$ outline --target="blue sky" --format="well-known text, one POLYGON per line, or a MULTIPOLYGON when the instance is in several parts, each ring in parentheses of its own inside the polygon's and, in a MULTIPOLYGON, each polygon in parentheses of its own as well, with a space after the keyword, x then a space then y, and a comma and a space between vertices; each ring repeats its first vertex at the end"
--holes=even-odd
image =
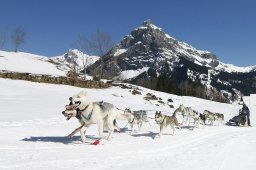
MULTIPOLYGON (((186 42, 200 50, 207 50, 217 55, 222 62, 234 64, 240 66, 256 65, 256 58, 255 54, 256 42, 256 1, 252 0, 147 0, 44 0, 1 0, 0 5, 0 31, 7 31, 9 38, 16 27, 21 25, 26 30, 27 36, 24 43, 21 47, 21 51, 29 52, 49 56, 56 56, 64 53, 70 48, 72 48, 77 39, 77 35, 80 34, 89 36, 98 30, 98 29, 109 33, 112 37, 115 43, 119 43, 122 38, 135 28, 142 25, 143 21, 150 18, 154 24, 162 28, 166 33, 179 40, 186 42)), ((14 47, 10 37, 4 50, 13 50, 14 47)))

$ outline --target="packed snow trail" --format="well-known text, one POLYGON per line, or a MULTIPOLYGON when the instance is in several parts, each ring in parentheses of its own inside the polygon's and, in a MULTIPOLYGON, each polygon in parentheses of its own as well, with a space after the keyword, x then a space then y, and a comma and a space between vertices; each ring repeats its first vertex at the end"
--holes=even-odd
MULTIPOLYGON (((151 127, 147 124, 143 124, 142 129, 138 131, 136 125, 134 134, 130 136, 130 127, 124 128, 122 133, 114 133, 113 138, 110 142, 102 138, 100 145, 94 146, 89 143, 93 141, 98 137, 97 125, 93 125, 87 130, 88 143, 81 144, 79 132, 71 140, 66 137, 70 132, 80 125, 74 117, 67 122, 60 112, 64 109, 64 105, 68 103, 68 97, 81 91, 81 88, 67 86, 19 81, 4 79, 0 79, 0 87, 1 91, 0 102, 1 107, 0 130, 0 169, 6 170, 19 169, 113 169, 141 169, 143 168, 151 170, 160 169, 179 169, 183 170, 192 169, 207 169, 214 170, 237 169, 255 169, 256 145, 256 127, 249 127, 209 126, 202 128, 201 124, 194 131, 184 127, 180 130, 176 129, 176 134, 171 136, 171 127, 167 128, 161 138, 155 138, 159 131, 159 126, 155 123, 153 119, 150 119, 151 127)), ((142 99, 142 97, 131 95, 128 89, 121 89, 115 87, 107 89, 86 89, 91 96, 93 101, 98 101, 101 99, 112 103, 120 108, 128 107, 138 109, 165 110, 170 112, 173 111, 164 106, 157 106, 142 99)), ((190 97, 181 97, 164 93, 151 91, 143 88, 144 93, 151 92, 164 99, 173 98, 175 107, 181 102, 193 107, 203 109, 207 108, 211 110, 229 114, 235 107, 231 105, 218 103, 190 97)), ((118 120, 119 126, 124 127, 128 122, 118 120)), ((149 112, 149 116, 153 117, 154 112, 149 112)), ((250 120, 254 123, 256 120, 250 120)), ((106 132, 103 136, 107 136, 106 132)))

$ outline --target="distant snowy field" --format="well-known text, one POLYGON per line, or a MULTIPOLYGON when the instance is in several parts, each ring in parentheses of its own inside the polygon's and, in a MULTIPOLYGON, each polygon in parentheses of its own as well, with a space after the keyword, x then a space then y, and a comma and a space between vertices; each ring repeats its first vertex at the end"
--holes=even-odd
MULTIPOLYGON (((92 101, 98 101, 103 100, 111 103, 122 109, 128 107, 134 110, 144 109, 149 111, 149 117, 154 117, 154 110, 160 110, 170 115, 175 110, 163 105, 156 106, 154 101, 150 102, 143 99, 143 96, 148 93, 152 93, 166 101, 171 98, 176 109, 181 103, 201 112, 206 109, 216 112, 224 113, 226 121, 235 115, 239 109, 237 105, 217 103, 192 97, 182 97, 154 91, 139 87, 142 91, 142 95, 132 95, 128 89, 123 89, 116 87, 112 87, 108 89, 84 89, 62 85, 57 85, 5 79, 0 79, 0 89, 1 93, 0 98, 1 115, 0 120, 0 169, 16 169, 48 169, 52 170, 61 169, 91 169, 121 170, 142 169, 152 170, 159 169, 174 169, 189 170, 187 169, 200 170, 204 169, 211 170, 224 170, 228 169, 237 170, 245 169, 250 170, 256 169, 255 159, 256 155, 256 127, 229 127, 223 125, 207 126, 203 129, 200 125, 193 131, 184 127, 180 132, 177 128, 175 136, 171 135, 171 129, 167 128, 164 135, 159 139, 153 139, 155 135, 159 132, 159 126, 150 118, 151 127, 147 124, 143 125, 141 130, 134 133, 134 135, 130 135, 130 129, 129 124, 122 133, 114 133, 112 141, 101 140, 101 145, 95 146, 87 144, 81 144, 79 134, 70 140, 64 137, 80 125, 74 117, 68 121, 61 114, 65 104, 68 104, 68 97, 83 90, 88 91, 92 101)), ((245 96, 245 100, 251 108, 251 121, 254 126, 256 121, 255 110, 255 104, 251 101, 256 101, 256 95, 250 98, 245 96)), ((89 142, 93 138, 98 136, 97 127, 92 125, 87 132, 89 142)), ((128 123, 126 122, 117 120, 118 124, 123 127, 128 123)))

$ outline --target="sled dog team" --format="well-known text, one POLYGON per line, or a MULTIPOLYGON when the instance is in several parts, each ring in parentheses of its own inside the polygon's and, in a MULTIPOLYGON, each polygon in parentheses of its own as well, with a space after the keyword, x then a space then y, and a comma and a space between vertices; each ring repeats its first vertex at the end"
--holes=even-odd
MULTIPOLYGON (((133 133, 135 123, 140 129, 143 123, 147 123, 151 126, 148 120, 147 114, 146 110, 132 111, 126 108, 122 114, 114 105, 106 102, 91 102, 87 93, 83 91, 69 98, 70 102, 69 105, 66 105, 65 109, 62 113, 68 120, 73 117, 77 118, 81 125, 68 135, 69 139, 73 136, 78 132, 80 132, 82 142, 84 143, 86 140, 86 131, 89 126, 95 123, 98 127, 99 138, 103 138, 103 131, 108 129, 109 133, 106 140, 111 140, 114 130, 119 130, 116 120, 118 119, 127 120, 131 127, 131 133, 133 133)), ((172 116, 168 116, 160 112, 156 111, 155 116, 155 121, 160 127, 159 138, 162 134, 164 129, 169 125, 171 126, 174 135, 175 127, 181 128, 176 116, 179 111, 183 118, 182 125, 187 124, 189 125, 192 118, 193 122, 193 128, 202 123, 203 127, 208 119, 209 124, 213 126, 213 122, 217 120, 219 124, 224 122, 224 115, 220 113, 215 113, 205 110, 203 114, 199 113, 191 108, 180 105, 174 112, 172 116)))

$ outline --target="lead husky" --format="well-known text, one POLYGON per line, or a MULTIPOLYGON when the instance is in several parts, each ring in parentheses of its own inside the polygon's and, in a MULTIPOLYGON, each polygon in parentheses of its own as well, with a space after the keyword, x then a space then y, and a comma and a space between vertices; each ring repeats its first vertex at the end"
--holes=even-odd
MULTIPOLYGON (((71 133, 66 137, 71 138, 73 136, 82 129, 83 126, 85 126, 85 122, 83 120, 81 116, 81 111, 80 113, 79 109, 75 109, 71 106, 70 108, 70 105, 67 105, 65 110, 61 113, 65 116, 69 118, 66 119, 69 120, 71 118, 70 115, 77 115, 74 117, 76 117, 81 125, 77 128, 71 133)), ((115 119, 113 123, 115 129, 119 131, 120 131, 120 129, 117 124, 115 119)), ((107 116, 104 120, 104 129, 107 129, 108 128, 106 120, 107 120, 107 116)))
POLYGON ((87 93, 83 91, 79 93, 70 98, 74 104, 68 107, 73 109, 74 110, 68 112, 62 113, 69 119, 72 117, 77 117, 79 112, 81 118, 80 122, 82 126, 76 129, 80 129, 81 139, 83 143, 86 141, 85 133, 87 128, 92 124, 96 124, 98 125, 99 137, 102 138, 103 134, 104 124, 108 125, 109 130, 109 134, 106 140, 110 140, 112 137, 113 132, 115 128, 114 124, 113 122, 117 119, 123 119, 123 118, 120 114, 115 106, 109 103, 105 102, 91 102, 87 93))
POLYGON ((176 117, 176 111, 174 112, 172 116, 168 116, 161 113, 161 110, 160 112, 156 112, 155 115, 155 121, 158 122, 156 123, 160 125, 160 131, 158 136, 161 137, 162 133, 163 133, 163 129, 167 127, 169 125, 171 126, 173 131, 173 134, 174 136, 175 126, 178 126, 180 130, 181 128, 176 117))

